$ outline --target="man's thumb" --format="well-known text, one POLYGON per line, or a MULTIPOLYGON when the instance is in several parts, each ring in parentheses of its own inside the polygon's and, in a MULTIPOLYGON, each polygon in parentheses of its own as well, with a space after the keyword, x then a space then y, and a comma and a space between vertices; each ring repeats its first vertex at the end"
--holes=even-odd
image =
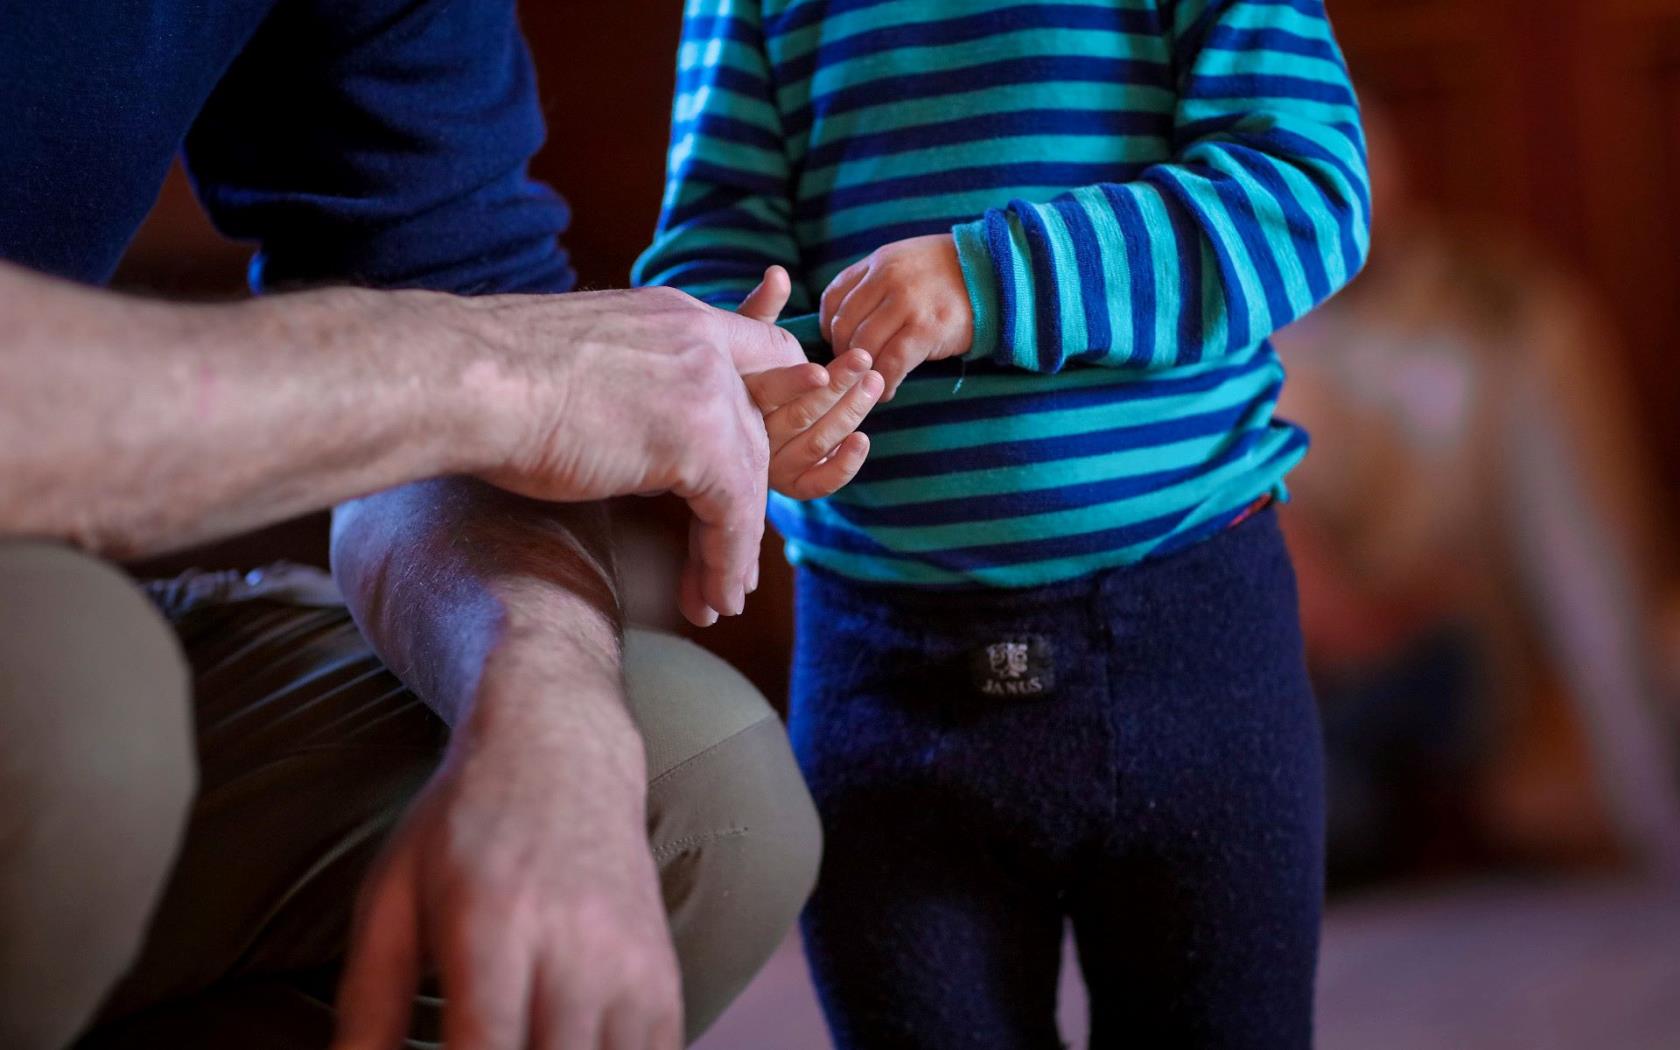
POLYGON ((772 266, 767 269, 761 282, 738 307, 737 312, 743 316, 771 325, 777 320, 786 304, 791 293, 791 281, 786 271, 780 266, 772 266))

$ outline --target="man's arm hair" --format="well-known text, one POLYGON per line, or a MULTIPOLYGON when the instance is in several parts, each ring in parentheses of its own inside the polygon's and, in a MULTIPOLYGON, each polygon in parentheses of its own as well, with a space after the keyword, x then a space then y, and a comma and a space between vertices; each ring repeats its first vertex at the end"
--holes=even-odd
POLYGON ((410 484, 342 504, 334 511, 332 545, 335 575, 360 626, 392 670, 453 727, 472 713, 482 673, 493 652, 504 642, 534 641, 559 677, 575 687, 574 701, 602 690, 615 695, 620 685, 621 612, 604 503, 548 504, 511 494, 473 478, 455 476, 410 484))
POLYGON ((473 347, 470 341, 443 338, 423 320, 431 293, 376 293, 340 288, 234 304, 186 305, 149 301, 81 287, 0 262, 0 535, 58 539, 109 557, 138 557, 202 543, 425 476, 473 469, 478 448, 473 347))

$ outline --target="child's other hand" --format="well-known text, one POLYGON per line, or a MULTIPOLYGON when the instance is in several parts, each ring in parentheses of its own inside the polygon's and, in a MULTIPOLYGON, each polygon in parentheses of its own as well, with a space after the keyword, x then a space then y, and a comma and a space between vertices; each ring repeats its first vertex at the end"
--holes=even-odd
POLYGON ((891 400, 906 374, 925 361, 945 359, 966 353, 973 343, 973 315, 954 240, 948 233, 908 239, 885 245, 837 275, 824 292, 821 304, 822 331, 838 354, 853 348, 870 350, 886 383, 886 400, 891 400))
MULTIPOLYGON (((827 367, 812 363, 768 370, 743 377, 749 392, 764 417, 771 453, 769 480, 772 489, 794 499, 807 500, 830 495, 852 480, 868 455, 869 439, 857 429, 884 389, 881 375, 872 370, 870 355, 861 351, 838 354, 827 367)), ((743 301, 737 312, 765 323, 775 323, 792 289, 789 277, 780 266, 769 267, 761 284, 743 301)))

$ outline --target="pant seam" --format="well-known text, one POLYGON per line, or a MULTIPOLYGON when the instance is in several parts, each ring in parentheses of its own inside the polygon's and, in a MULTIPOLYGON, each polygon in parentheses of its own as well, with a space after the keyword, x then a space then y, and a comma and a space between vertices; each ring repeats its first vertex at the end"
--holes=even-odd
POLYGON ((727 839, 742 837, 749 833, 749 829, 743 826, 733 826, 687 836, 654 848, 652 854, 656 862, 662 862, 680 854, 710 843, 727 839))
POLYGON ((690 765, 722 748, 748 732, 757 729, 767 722, 777 721, 773 712, 766 715, 724 738, 690 756, 652 779, 648 784, 648 789, 651 790, 690 765))

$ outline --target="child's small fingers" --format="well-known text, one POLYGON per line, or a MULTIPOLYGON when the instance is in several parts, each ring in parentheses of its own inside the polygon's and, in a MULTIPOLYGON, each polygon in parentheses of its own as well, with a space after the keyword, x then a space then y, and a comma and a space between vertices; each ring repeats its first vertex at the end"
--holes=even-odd
POLYGON ((867 458, 870 445, 868 435, 855 431, 846 437, 836 449, 824 460, 800 475, 785 494, 797 500, 808 500, 826 497, 841 489, 854 478, 867 458))
POLYGON ((800 475, 826 458, 860 425, 883 392, 883 380, 879 373, 870 371, 857 381, 833 407, 800 435, 786 442, 779 451, 773 453, 771 463, 771 478, 790 484, 800 475))
POLYGON ((823 337, 832 343, 832 323, 840 305, 846 297, 868 272, 868 262, 867 258, 855 263, 840 272, 829 284, 821 297, 819 320, 823 337))
POLYGON ((882 303, 886 295, 884 282, 866 276, 846 296, 838 307, 831 323, 829 340, 831 345, 837 352, 859 347, 854 338, 855 331, 866 322, 882 303))
POLYGON ((840 385, 847 388, 871 368, 873 363, 872 353, 865 349, 852 349, 841 352, 834 357, 826 368, 832 380, 844 380, 840 385))
POLYGON ((876 355, 876 370, 881 373, 884 380, 883 402, 889 402, 894 398, 903 381, 912 370, 926 359, 926 350, 916 338, 907 331, 902 330, 876 355))
POLYGON ((829 375, 826 369, 812 361, 801 365, 771 369, 742 377, 748 392, 761 413, 771 413, 806 393, 822 388, 828 381, 829 375))
POLYGON ((790 441, 815 425, 872 367, 872 357, 864 351, 849 351, 837 357, 822 373, 828 382, 818 388, 812 389, 787 403, 767 417, 766 424, 772 453, 777 452, 790 441))
MULTIPOLYGON (((854 348, 874 351, 887 347, 904 327, 905 320, 902 306, 889 297, 876 306, 849 334, 849 345, 854 348)), ((843 348, 841 343, 835 343, 836 350, 843 348)))

